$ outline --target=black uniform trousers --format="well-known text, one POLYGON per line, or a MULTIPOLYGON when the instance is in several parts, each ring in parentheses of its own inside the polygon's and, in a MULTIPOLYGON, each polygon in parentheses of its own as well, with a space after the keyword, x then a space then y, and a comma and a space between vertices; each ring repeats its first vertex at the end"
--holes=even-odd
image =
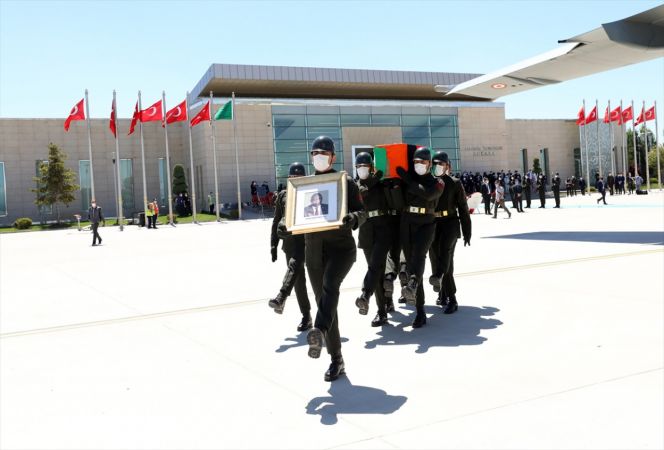
POLYGON ((489 195, 483 195, 483 199, 485 214, 491 214, 491 196, 489 195))
POLYGON ((524 212, 523 209, 523 204, 522 195, 515 195, 516 197, 516 208, 518 212, 524 212))
POLYGON ((531 189, 529 186, 525 186, 527 187, 524 187, 524 191, 526 199, 526 208, 530 208, 531 206, 531 189))
POLYGON ((435 217, 431 214, 424 215, 405 212, 402 216, 400 228, 401 241, 406 261, 408 274, 417 278, 418 287, 416 298, 416 306, 421 309, 424 304, 424 293, 422 280, 426 262, 427 253, 432 245, 435 235, 436 226, 435 221, 435 217))
POLYGON ((392 231, 385 216, 368 219, 361 227, 369 227, 361 231, 364 235, 363 250, 367 263, 368 269, 363 281, 362 289, 368 298, 375 293, 376 297, 376 302, 379 310, 384 312, 385 302, 385 298, 383 282, 386 266, 387 256, 393 243, 392 235, 392 231))
POLYGON ((99 223, 97 222, 98 223, 93 223, 91 224, 91 228, 93 232, 93 245, 96 245, 96 241, 98 238, 100 245, 102 241, 102 240, 98 232, 99 223))
POLYGON ((345 247, 334 245, 327 245, 323 242, 317 241, 313 247, 308 243, 306 247, 307 259, 307 271, 315 296, 318 309, 314 326, 324 332, 326 347, 328 352, 333 358, 341 355, 341 343, 337 310, 340 285, 350 270, 356 259, 355 241, 351 240, 349 246, 345 247))
POLYGON ((389 275, 392 280, 395 280, 399 272, 402 259, 402 251, 400 237, 400 228, 401 216, 397 215, 389 216, 388 225, 392 232, 390 234, 390 240, 389 249, 386 260, 385 275, 389 275))
POLYGON ((293 235, 283 239, 282 249, 286 255, 287 270, 282 283, 281 292, 286 298, 290 295, 294 286, 299 308, 303 316, 309 314, 311 307, 307 292, 305 272, 304 270, 305 254, 304 235, 293 235))
POLYGON ((456 286, 454 280, 454 266, 453 264, 455 247, 458 239, 459 221, 456 217, 454 218, 442 218, 436 219, 436 227, 434 240, 430 249, 429 254, 433 275, 438 278, 442 277, 441 288, 441 297, 447 297, 456 294, 456 286))
POLYGON ((541 207, 545 207, 545 194, 544 190, 539 190, 539 197, 541 205, 541 207))
POLYGON ((556 207, 560 207, 560 192, 559 188, 557 189, 553 189, 554 198, 556 206, 556 207))

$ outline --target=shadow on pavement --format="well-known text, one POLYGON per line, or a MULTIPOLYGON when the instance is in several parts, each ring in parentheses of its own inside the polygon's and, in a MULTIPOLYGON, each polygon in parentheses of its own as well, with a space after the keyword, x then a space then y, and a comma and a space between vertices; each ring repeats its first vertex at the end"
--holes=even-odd
POLYGON ((441 307, 425 306, 428 318, 425 326, 419 329, 409 328, 415 316, 415 310, 410 307, 410 315, 405 315, 402 308, 390 314, 390 325, 384 327, 377 333, 379 338, 366 342, 365 348, 372 349, 380 345, 419 345, 415 353, 425 353, 432 347, 443 347, 481 344, 488 339, 479 335, 482 330, 493 329, 503 324, 500 320, 486 317, 492 316, 500 310, 493 307, 482 307, 460 306, 457 312, 451 315, 443 315, 441 307), (391 324, 396 321, 400 323, 395 326, 391 324))
MULTIPOLYGON (((284 352, 290 349, 303 346, 307 346, 307 339, 306 341, 307 331, 299 333, 296 337, 287 337, 283 340, 287 343, 285 343, 275 350, 275 352, 280 353, 284 352)), ((341 337, 341 343, 348 342, 348 338, 341 337)))
POLYGON ((486 239, 511 239, 532 240, 565 241, 611 243, 641 244, 664 245, 664 231, 619 231, 615 232, 611 231, 564 231, 562 232, 536 232, 495 236, 487 236, 486 239))
POLYGON ((388 395, 385 391, 369 387, 352 385, 347 376, 342 376, 330 384, 329 396, 315 397, 306 406, 306 414, 320 415, 322 425, 333 425, 337 423, 339 414, 391 414, 397 411, 407 401, 407 397, 388 395))

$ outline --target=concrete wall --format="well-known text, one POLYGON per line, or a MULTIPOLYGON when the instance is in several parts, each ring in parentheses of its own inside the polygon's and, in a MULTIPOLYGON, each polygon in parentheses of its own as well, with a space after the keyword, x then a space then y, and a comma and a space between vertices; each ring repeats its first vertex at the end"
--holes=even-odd
POLYGON ((458 108, 459 143, 461 164, 464 171, 479 172, 504 169, 508 169, 508 160, 507 133, 504 115, 504 107, 474 107, 458 108))

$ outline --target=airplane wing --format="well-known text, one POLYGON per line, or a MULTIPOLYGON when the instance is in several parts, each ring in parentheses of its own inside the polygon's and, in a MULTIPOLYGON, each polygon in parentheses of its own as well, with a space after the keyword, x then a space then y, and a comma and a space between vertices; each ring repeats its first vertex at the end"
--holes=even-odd
POLYGON ((455 86, 436 86, 434 90, 449 95, 464 96, 494 100, 500 97, 585 76, 657 58, 664 57, 664 4, 654 8, 618 21, 605 24, 591 31, 559 42, 561 45, 556 49, 494 72, 470 80, 455 86))

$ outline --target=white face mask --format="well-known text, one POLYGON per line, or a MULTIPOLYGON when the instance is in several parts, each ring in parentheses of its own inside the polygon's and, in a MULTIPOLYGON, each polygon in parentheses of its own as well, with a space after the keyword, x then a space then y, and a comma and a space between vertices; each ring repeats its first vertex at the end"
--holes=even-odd
POLYGON ((425 164, 419 163, 414 165, 415 172, 419 175, 422 175, 426 174, 427 170, 427 165, 425 164))
POLYGON ((92 203, 91 205, 94 209, 96 207, 96 203, 92 203))
POLYGON ((358 177, 363 180, 367 179, 369 175, 369 168, 367 167, 359 167, 355 170, 357 170, 358 177))
POLYGON ((437 177, 444 175, 445 171, 444 167, 441 165, 436 165, 434 169, 434 175, 437 177))
POLYGON ((315 169, 320 172, 323 172, 329 169, 330 165, 330 156, 322 155, 315 155, 313 158, 313 164, 315 169))

